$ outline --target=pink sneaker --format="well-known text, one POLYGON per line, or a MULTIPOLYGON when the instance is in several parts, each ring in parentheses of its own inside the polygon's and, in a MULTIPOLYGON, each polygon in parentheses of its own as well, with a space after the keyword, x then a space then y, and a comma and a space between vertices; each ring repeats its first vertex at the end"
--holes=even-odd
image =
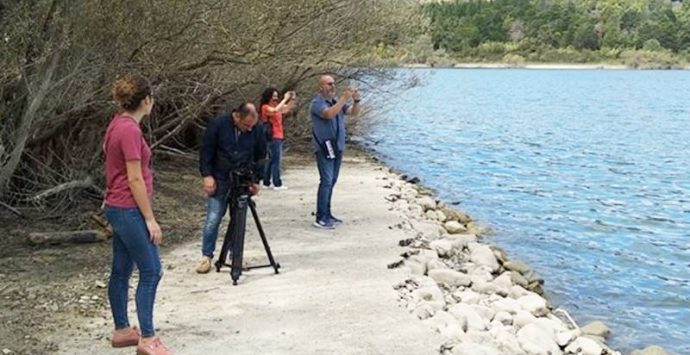
POLYGON ((137 347, 137 355, 172 355, 172 353, 162 342, 159 337, 156 336, 151 339, 146 341, 141 340, 137 347))
POLYGON ((136 325, 131 327, 125 328, 113 331, 111 339, 111 345, 115 348, 119 348, 138 345, 140 337, 140 333, 136 325))

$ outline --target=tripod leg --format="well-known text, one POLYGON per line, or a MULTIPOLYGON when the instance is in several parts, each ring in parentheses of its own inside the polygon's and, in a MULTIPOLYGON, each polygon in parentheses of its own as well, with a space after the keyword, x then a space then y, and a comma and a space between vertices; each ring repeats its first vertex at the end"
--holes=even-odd
POLYGON ((242 196, 238 198, 238 203, 232 214, 233 221, 234 223, 232 243, 232 252, 231 275, 233 281, 233 285, 237 285, 237 282, 242 272, 244 240, 246 227, 247 203, 248 196, 242 196))
POLYGON ((220 272, 221 267, 226 264, 228 256, 228 251, 232 244, 232 239, 233 226, 235 222, 233 212, 235 208, 232 204, 233 202, 229 201, 230 207, 228 213, 231 217, 230 225, 228 227, 224 239, 219 257, 215 264, 217 272, 220 272))
POLYGON ((279 265, 275 261, 274 259, 264 231, 261 223, 259 219, 258 215, 254 201, 250 199, 249 202, 249 206, 260 235, 263 245, 268 257, 270 264, 274 269, 275 273, 278 274, 279 265))

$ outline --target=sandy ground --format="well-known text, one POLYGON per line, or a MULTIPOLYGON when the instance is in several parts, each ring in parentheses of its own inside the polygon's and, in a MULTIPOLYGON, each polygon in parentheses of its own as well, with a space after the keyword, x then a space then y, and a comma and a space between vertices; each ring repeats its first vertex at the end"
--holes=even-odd
MULTIPOLYGON (((383 187, 392 176, 385 169, 353 154, 345 160, 334 196, 334 213, 346 222, 335 231, 327 231, 312 227, 318 173, 314 163, 293 167, 283 175, 288 191, 264 190, 256 199, 262 221, 266 229, 273 254, 282 267, 278 276, 269 269, 246 271, 237 287, 232 285, 228 271, 198 275, 194 269, 200 257, 200 240, 179 245, 162 257, 166 273, 159 288, 154 321, 161 337, 178 354, 438 354, 442 338, 398 305, 398 294, 392 286, 406 278, 407 269, 388 270, 386 265, 399 259, 398 240, 408 237, 401 230, 388 228, 400 221, 400 217, 389 210, 390 205, 384 198, 391 191, 383 187)), ((49 340, 57 344, 60 354, 132 354, 134 349, 117 350, 110 348, 108 339, 111 329, 110 311, 104 309, 100 315, 80 320, 69 330, 53 334, 49 340)), ((249 223, 245 251, 247 264, 264 264, 266 259, 254 224, 249 223)), ((130 321, 137 325, 133 302, 130 302, 130 321)))

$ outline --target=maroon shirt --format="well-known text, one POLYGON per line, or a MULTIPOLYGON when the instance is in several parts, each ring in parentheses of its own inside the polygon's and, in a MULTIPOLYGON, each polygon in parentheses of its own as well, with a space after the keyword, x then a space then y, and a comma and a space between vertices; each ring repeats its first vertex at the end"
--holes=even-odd
POLYGON ((153 177, 150 165, 151 150, 145 140, 139 124, 128 115, 121 113, 114 116, 107 129, 103 146, 105 154, 106 195, 105 200, 106 205, 114 207, 127 208, 138 207, 129 186, 127 177, 126 162, 131 161, 140 161, 142 173, 148 196, 152 200, 153 192, 153 177))

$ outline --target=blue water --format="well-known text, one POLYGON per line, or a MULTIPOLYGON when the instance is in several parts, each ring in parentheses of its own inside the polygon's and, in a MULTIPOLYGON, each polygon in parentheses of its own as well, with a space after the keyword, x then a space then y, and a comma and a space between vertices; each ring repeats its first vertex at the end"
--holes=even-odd
POLYGON ((414 71, 425 79, 422 85, 403 93, 371 122, 365 141, 391 166, 421 178, 423 184, 436 189, 441 199, 462 209, 497 230, 491 241, 502 246, 512 258, 526 261, 544 277, 551 302, 570 311, 580 324, 602 319, 614 332, 610 344, 624 351, 656 343, 673 352, 690 354, 690 71, 563 71, 430 69, 414 71))

